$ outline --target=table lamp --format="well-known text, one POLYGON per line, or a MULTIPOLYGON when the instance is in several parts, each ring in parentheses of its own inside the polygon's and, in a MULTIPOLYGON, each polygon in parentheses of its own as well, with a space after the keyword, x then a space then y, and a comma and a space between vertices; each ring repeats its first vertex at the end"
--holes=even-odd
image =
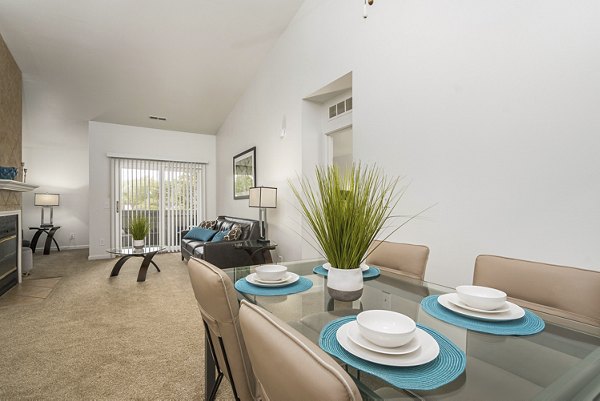
POLYGON ((267 208, 277 208, 277 188, 273 187, 265 187, 261 186, 259 187, 251 187, 249 190, 249 207, 259 208, 259 212, 260 240, 264 241, 268 241, 267 208))
POLYGON ((53 206, 59 206, 60 194, 49 194, 35 193, 34 198, 34 206, 42 206, 41 215, 41 222, 40 227, 49 227, 53 226, 53 206), (50 207, 50 223, 45 225, 44 218, 44 210, 46 207, 50 207))

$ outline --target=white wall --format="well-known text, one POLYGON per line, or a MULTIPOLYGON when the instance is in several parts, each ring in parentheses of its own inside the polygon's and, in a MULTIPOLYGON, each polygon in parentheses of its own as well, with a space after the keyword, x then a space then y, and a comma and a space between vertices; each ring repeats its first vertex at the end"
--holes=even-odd
MULTIPOLYGON (((62 249, 88 247, 88 158, 87 121, 79 121, 72 117, 59 97, 54 94, 52 90, 31 77, 24 76, 23 85, 23 160, 27 169, 27 182, 40 186, 35 191, 23 193, 23 214, 24 238, 31 239, 35 231, 26 230, 30 226, 40 225, 41 208, 34 206, 34 192, 60 193, 60 206, 54 208, 54 224, 62 226, 54 236, 62 249), (72 233, 75 238, 70 239, 72 233)), ((45 238, 43 235, 38 243, 38 248, 43 248, 45 238)), ((49 211, 44 217, 49 221, 49 211)))
POLYGON ((424 2, 419 0, 374 2, 365 21, 361 16, 362 0, 307 0, 270 54, 260 71, 217 135, 218 183, 218 212, 244 216, 256 216, 244 201, 233 201, 231 185, 231 156, 249 147, 257 146, 258 184, 279 186, 283 205, 270 213, 271 237, 279 243, 279 251, 287 260, 301 257, 295 219, 286 180, 317 162, 318 139, 312 138, 312 107, 301 99, 351 70, 353 74, 353 111, 354 153, 356 160, 379 163, 389 175, 404 175, 411 183, 398 212, 410 214, 434 203, 439 204, 424 216, 412 222, 392 238, 397 241, 427 244, 432 249, 426 279, 450 285, 470 282, 476 254, 491 253, 600 270, 600 161, 597 151, 600 147, 598 108, 600 97, 600 3, 594 0, 569 3, 557 0, 424 2), (286 117, 288 137, 279 139, 282 116, 286 117))
POLYGON ((108 153, 119 154, 125 154, 129 156, 157 158, 164 160, 171 160, 197 162, 206 162, 206 202, 207 216, 214 216, 216 212, 215 195, 216 189, 215 136, 145 128, 96 122, 91 121, 89 125, 89 181, 90 185, 89 196, 89 215, 90 237, 89 258, 94 259, 110 257, 105 251, 110 243, 110 169, 108 153))

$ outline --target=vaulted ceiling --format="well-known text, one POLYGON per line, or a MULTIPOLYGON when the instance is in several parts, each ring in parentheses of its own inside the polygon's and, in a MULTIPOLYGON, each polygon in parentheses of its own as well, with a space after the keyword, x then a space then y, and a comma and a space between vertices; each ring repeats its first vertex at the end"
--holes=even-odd
POLYGON ((208 134, 215 134, 235 103, 255 74, 264 58, 298 9, 303 0, 0 0, 0 32, 24 74, 24 80, 45 93, 55 103, 59 102, 67 119, 90 120, 208 134), (150 115, 166 117, 166 121, 149 119, 150 115))

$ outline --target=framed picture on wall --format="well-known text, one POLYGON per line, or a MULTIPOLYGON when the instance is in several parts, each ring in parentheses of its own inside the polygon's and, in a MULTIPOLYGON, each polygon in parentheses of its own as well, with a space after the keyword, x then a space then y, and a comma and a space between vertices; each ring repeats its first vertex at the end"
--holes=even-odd
POLYGON ((253 147, 233 157, 233 173, 234 199, 249 199, 249 188, 254 187, 256 182, 256 147, 253 147))

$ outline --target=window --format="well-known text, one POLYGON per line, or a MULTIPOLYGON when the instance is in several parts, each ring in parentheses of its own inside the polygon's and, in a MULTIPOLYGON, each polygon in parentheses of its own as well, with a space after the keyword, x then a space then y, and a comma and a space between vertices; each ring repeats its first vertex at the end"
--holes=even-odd
POLYGON ((111 239, 113 245, 119 247, 132 246, 132 239, 129 233, 129 224, 135 216, 144 216, 150 221, 150 232, 146 240, 148 245, 165 245, 169 251, 179 251, 181 231, 198 224, 204 217, 204 165, 200 163, 191 163, 151 160, 111 158, 113 211, 113 235, 111 239))

